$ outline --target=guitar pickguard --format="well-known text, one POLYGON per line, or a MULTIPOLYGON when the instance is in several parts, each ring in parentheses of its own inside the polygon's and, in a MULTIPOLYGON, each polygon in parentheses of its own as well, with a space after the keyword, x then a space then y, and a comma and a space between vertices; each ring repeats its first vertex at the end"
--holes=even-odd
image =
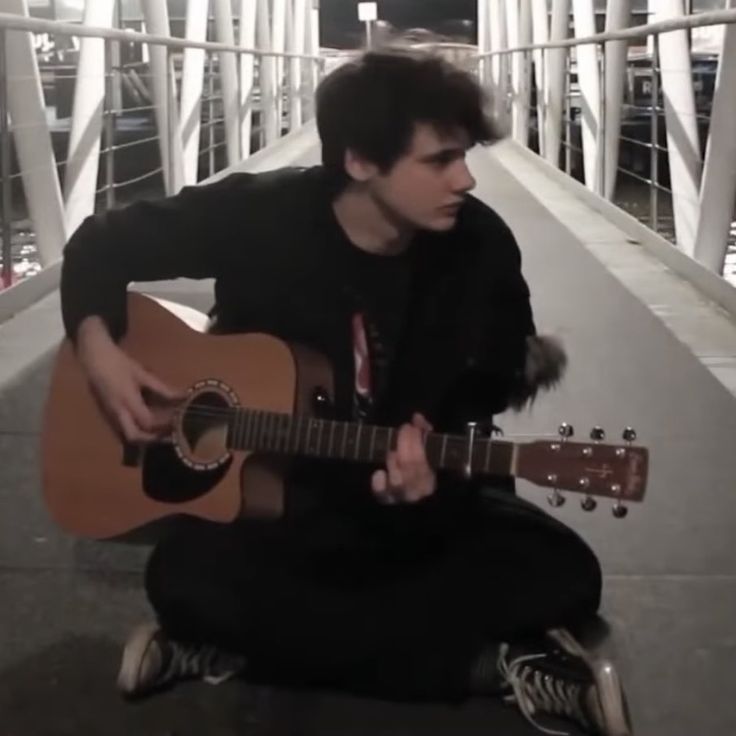
POLYGON ((195 470, 188 467, 181 461, 172 445, 161 444, 148 447, 144 452, 142 472, 142 480, 144 493, 154 500, 172 504, 189 502, 204 495, 212 490, 226 474, 232 462, 231 458, 216 468, 209 470, 195 470))

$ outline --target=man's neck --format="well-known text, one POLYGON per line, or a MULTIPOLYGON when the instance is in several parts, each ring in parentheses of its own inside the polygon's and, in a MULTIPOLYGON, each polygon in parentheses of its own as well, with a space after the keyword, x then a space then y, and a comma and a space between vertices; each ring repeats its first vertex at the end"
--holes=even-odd
POLYGON ((377 201, 369 192, 357 184, 351 184, 337 196, 332 205, 338 222, 349 240, 357 247, 369 253, 381 255, 397 255, 405 251, 414 236, 415 228, 397 222, 397 218, 377 201))

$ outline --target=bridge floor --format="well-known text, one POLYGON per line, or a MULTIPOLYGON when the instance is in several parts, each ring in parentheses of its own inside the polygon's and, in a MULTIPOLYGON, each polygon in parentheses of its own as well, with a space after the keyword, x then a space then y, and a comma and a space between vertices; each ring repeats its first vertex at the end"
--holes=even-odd
MULTIPOLYGON (((572 363, 565 385, 524 414, 498 418, 508 434, 554 432, 560 420, 571 422, 581 437, 596 423, 605 426, 612 441, 630 423, 651 451, 651 480, 645 503, 632 507, 626 520, 615 520, 604 503, 594 514, 584 514, 573 497, 556 514, 580 531, 601 557, 605 573, 604 619, 610 630, 598 645, 615 657, 623 673, 638 734, 665 736, 725 736, 736 733, 736 702, 731 694, 736 675, 736 562, 732 544, 736 532, 735 455, 736 402, 695 349, 665 325, 663 314, 641 300, 645 286, 661 308, 677 289, 676 278, 660 266, 634 268, 628 259, 626 237, 578 202, 567 202, 582 212, 570 231, 490 153, 478 152, 471 159, 479 181, 477 192, 506 217, 522 247, 539 329, 561 335, 568 347, 572 363)), ((139 584, 148 547, 72 539, 52 526, 41 503, 37 439, 50 359, 47 354, 4 391, 0 407, 0 732, 5 736, 151 735, 336 734, 343 736, 390 734, 536 734, 512 709, 478 699, 460 707, 395 705, 325 693, 286 692, 229 683, 217 688, 191 684, 135 705, 124 704, 115 694, 114 681, 121 644, 129 627, 149 615, 139 584)), ((209 285, 159 284, 155 292, 204 308, 209 303, 209 285)), ((544 492, 522 483, 521 494, 544 504, 544 492)), ((703 335, 701 323, 692 326, 693 339, 703 335)), ((56 310, 55 298, 50 296, 44 309, 56 310)), ((302 161, 315 161, 314 149, 302 161)))

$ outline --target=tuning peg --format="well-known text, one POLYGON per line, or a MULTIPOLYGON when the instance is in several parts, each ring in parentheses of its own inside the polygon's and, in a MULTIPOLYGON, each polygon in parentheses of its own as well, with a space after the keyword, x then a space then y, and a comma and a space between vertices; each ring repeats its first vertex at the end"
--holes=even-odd
POLYGON ((574 436, 574 430, 573 426, 565 422, 560 424, 558 429, 558 433, 564 440, 574 436))
MULTIPOLYGON (((627 507, 623 505, 620 498, 617 498, 616 502, 612 508, 612 512, 615 518, 623 518, 627 515, 628 511, 627 507)), ((621 486, 616 483, 611 486, 612 492, 617 495, 621 493, 621 486)))
POLYGON ((599 426, 594 426, 590 433, 591 440, 598 442, 605 440, 605 432, 603 428, 599 426))
POLYGON ((597 501, 593 497, 589 496, 585 496, 581 502, 581 507, 584 511, 589 512, 595 510, 597 506, 597 501))
POLYGON ((637 438, 637 434, 634 428, 629 426, 625 428, 623 432, 622 437, 626 442, 630 443, 634 442, 637 438))
POLYGON ((560 493, 558 489, 554 489, 552 494, 547 497, 548 502, 551 506, 556 508, 562 506, 566 500, 564 496, 560 493))

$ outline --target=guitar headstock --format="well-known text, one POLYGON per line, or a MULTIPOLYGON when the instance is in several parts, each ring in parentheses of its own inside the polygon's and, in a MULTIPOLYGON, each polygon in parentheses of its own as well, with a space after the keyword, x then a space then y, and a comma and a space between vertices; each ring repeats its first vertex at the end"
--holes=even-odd
POLYGON ((582 509, 592 511, 597 506, 594 496, 614 499, 616 503, 613 508, 614 516, 620 518, 626 515, 625 501, 642 501, 645 492, 648 470, 648 449, 632 444, 636 437, 636 432, 628 426, 623 434, 624 444, 604 444, 605 434, 599 426, 591 430, 591 442, 570 441, 574 431, 570 425, 564 424, 559 428, 560 440, 536 441, 520 446, 517 462, 517 475, 537 485, 555 489, 549 500, 551 505, 558 506, 564 503, 564 497, 559 493, 560 489, 583 494, 582 509))

